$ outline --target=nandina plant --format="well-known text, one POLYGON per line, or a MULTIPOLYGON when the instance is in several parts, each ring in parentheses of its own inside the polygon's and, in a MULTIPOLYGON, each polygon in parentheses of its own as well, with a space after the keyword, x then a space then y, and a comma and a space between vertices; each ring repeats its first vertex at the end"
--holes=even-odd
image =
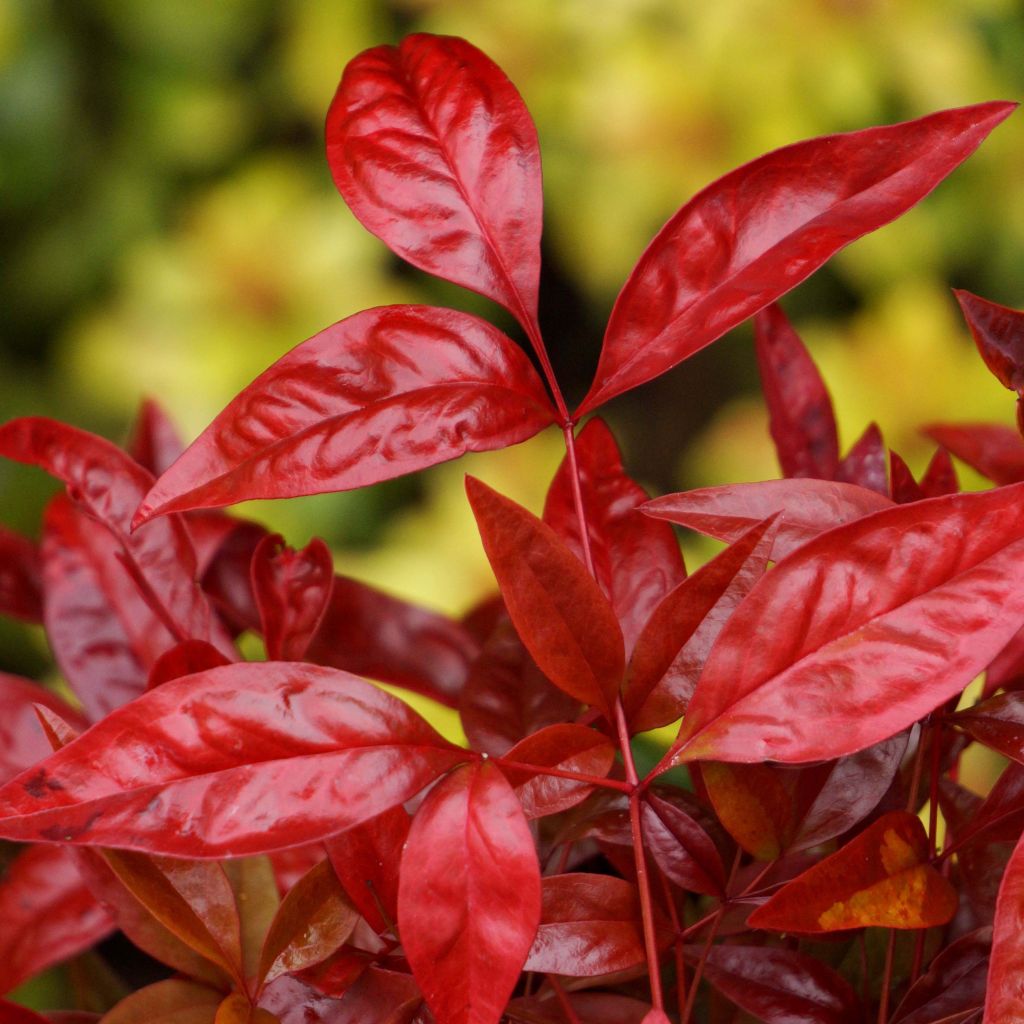
MULTIPOLYGON (((243 391, 185 452, 159 408, 147 404, 126 450, 70 426, 30 417, 0 427, 0 454, 44 468, 67 486, 47 507, 40 543, 1 533, 0 611, 44 626, 73 703, 32 681, 0 675, 4 733, 0 836, 15 843, 0 889, 0 985, 5 991, 118 929, 168 975, 123 997, 104 1021, 593 1024, 763 1020, 771 1024, 1019 1022, 1024 974, 1024 441, 1008 426, 930 426, 941 447, 919 480, 871 426, 843 457, 826 385, 776 301, 847 243, 899 216, 967 158, 1014 105, 994 102, 788 146, 727 174, 683 206, 651 242, 617 298, 591 390, 571 413, 552 370, 537 319, 541 217, 540 160, 534 127, 517 91, 490 60, 463 40, 418 35, 351 61, 327 116, 327 156, 340 193, 363 224, 411 264, 492 298, 518 320, 529 350, 475 315, 423 306, 389 306, 358 313, 297 346, 243 391), (567 452, 540 517, 472 478, 466 489, 498 588, 458 622, 339 576, 322 541, 294 551, 279 537, 219 510, 238 501, 361 487, 474 451, 510 446, 551 426, 563 432, 567 452), (692 491, 652 500, 627 474, 612 432, 595 413, 612 398, 652 380, 750 317, 783 479, 692 491), (415 690, 458 710, 468 745, 451 744, 407 705, 363 677, 415 690), (996 750, 1008 763, 986 798, 957 784, 958 759, 972 742, 996 750), (725 541, 724 551, 687 576, 672 522, 725 541), (634 736, 681 721, 676 738, 649 771, 636 763, 634 736), (998 486, 960 494, 948 451, 974 465, 998 486), (269 660, 244 662, 234 641, 246 629, 261 634, 269 660), (964 688, 984 672, 980 696, 964 702, 964 688)), ((1024 313, 958 293, 981 356, 1008 389, 1024 389, 1024 313)), ((39 1016, 7 1002, 3 1020, 35 1023, 39 1016)))

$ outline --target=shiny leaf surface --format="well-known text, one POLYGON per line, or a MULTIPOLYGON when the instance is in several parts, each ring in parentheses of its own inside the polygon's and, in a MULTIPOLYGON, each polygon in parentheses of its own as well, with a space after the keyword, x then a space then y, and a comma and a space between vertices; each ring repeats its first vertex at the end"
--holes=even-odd
POLYGON ((993 931, 991 957, 988 970, 984 1017, 984 1024, 1008 1024, 1019 1019, 1021 1002, 1024 997, 1024 838, 1020 838, 1008 864, 999 889, 993 931))
POLYGON ((717 895, 724 894, 725 871, 716 846, 704 828, 677 803, 670 802, 648 791, 641 808, 641 820, 644 843, 665 876, 685 891, 717 895))
POLYGON ((181 455, 185 445, 176 427, 162 407, 151 398, 143 399, 133 428, 131 437, 126 447, 129 455, 155 477, 163 473, 181 455))
POLYGON ((856 485, 887 497, 891 495, 888 477, 888 460, 886 447, 879 428, 872 422, 843 458, 835 472, 835 480, 856 485))
POLYGON ((909 990, 894 1012, 892 1019, 893 1024, 929 1024, 984 1006, 987 972, 993 929, 985 927, 962 936, 939 953, 928 967, 927 971, 909 990))
POLYGON ((997 695, 957 713, 950 719, 960 728, 977 741, 1020 763, 1024 763, 1024 693, 1012 692, 997 695))
POLYGON ((955 294, 979 352, 989 369, 1005 388, 1020 393, 1024 388, 1024 312, 1000 305, 964 290, 953 290, 955 294))
POLYGON ((999 485, 1011 484, 1024 480, 1024 440, 1016 430, 996 424, 960 424, 956 425, 936 424, 925 428, 924 433, 987 478, 999 485))

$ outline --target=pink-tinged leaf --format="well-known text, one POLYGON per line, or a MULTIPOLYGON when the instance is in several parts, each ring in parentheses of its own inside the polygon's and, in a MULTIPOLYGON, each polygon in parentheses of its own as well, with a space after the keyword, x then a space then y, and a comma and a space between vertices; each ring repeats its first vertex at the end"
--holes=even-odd
POLYGON ((632 654, 622 687, 623 705, 632 731, 639 732, 670 724, 682 717, 700 674, 720 631, 739 604, 764 573, 774 541, 776 521, 769 519, 752 527, 728 548, 679 585, 665 597, 648 620, 632 654))
POLYGON ((836 471, 834 479, 839 482, 854 484, 888 497, 890 493, 887 469, 887 456, 885 444, 878 426, 872 422, 842 459, 836 471))
POLYGON ((335 575, 329 601, 318 628, 306 652, 307 660, 406 688, 426 695, 448 706, 456 706, 472 663, 479 651, 476 641, 461 624, 441 614, 398 599, 353 579, 335 575))
POLYGON ((490 59, 463 39, 418 34, 407 37, 398 47, 384 46, 365 51, 348 64, 328 113, 326 128, 327 157, 336 186, 360 222, 398 254, 419 268, 488 296, 510 310, 530 333, 535 332, 542 219, 541 165, 536 129, 518 91, 490 59))
MULTIPOLYGON (((685 578, 686 572, 679 546, 671 526, 648 519, 638 511, 650 496, 625 473, 619 449, 611 432, 602 420, 594 418, 586 424, 575 441, 576 459, 583 507, 586 513, 589 543, 597 580, 615 610, 623 631, 627 652, 631 651, 643 626, 662 598, 685 578)), ((567 456, 554 477, 546 499, 543 520, 559 534, 574 553, 583 561, 579 523, 573 495, 572 469, 567 456)))
POLYGON ((502 756, 519 741, 548 726, 573 720, 579 712, 579 702, 553 685, 539 669, 506 617, 486 642, 482 651, 473 663, 459 702, 460 720, 473 749, 495 756, 502 756))
POLYGON ((39 623, 42 618, 42 582, 38 549, 32 541, 0 526, 0 615, 11 616, 30 623, 39 623))
POLYGON ((841 848, 784 886, 750 916, 749 926, 768 930, 812 934, 872 926, 905 929, 927 928, 947 923, 957 910, 957 894, 947 880, 929 864, 929 839, 918 817, 899 810, 883 816, 841 848))
POLYGON ((948 451, 940 446, 936 451, 929 463, 920 481, 920 485, 925 497, 935 497, 959 492, 960 488, 955 469, 948 451))
POLYGON ((469 314, 424 306, 391 306, 363 311, 336 324, 295 347, 244 389, 155 484, 136 514, 136 524, 172 511, 223 506, 254 498, 277 498, 350 489, 396 477, 475 451, 507 447, 533 436, 554 420, 554 412, 537 375, 524 352, 496 328, 469 314))
POLYGON ((344 830, 409 799, 441 773, 466 758, 401 701, 348 673, 310 665, 286 663, 232 664, 167 683, 119 709, 38 766, 27 770, 0 790, 0 837, 107 846, 182 857, 218 858, 256 854, 312 842, 344 830))
POLYGON ((408 961, 438 1024, 496 1024, 517 982, 540 919, 541 897, 540 873, 533 838, 518 801, 507 781, 493 764, 483 761, 458 768, 431 791, 415 816, 402 859, 399 894, 399 926, 408 961))
MULTIPOLYGON (((269 985, 260 997, 260 1010, 272 1015, 278 1024, 341 1024, 339 1001, 322 994, 293 975, 282 975, 269 985)), ((264 1018, 256 1018, 251 1024, 274 1024, 274 1020, 264 1018)))
POLYGON ((725 885, 725 873, 721 858, 713 841, 703 827, 678 804, 670 802, 648 791, 641 808, 641 821, 645 846, 665 876, 685 891, 722 896, 725 885))
POLYGON ((1017 486, 985 492, 946 496, 888 509, 825 533, 782 561, 757 584, 723 629, 694 694, 675 749, 675 761, 709 759, 748 762, 829 760, 864 748, 896 734, 963 689, 986 666, 1024 622, 1024 487, 1017 486))
POLYGON ((338 1015, 333 1024, 366 1024, 370 1020, 376 1024, 410 1024, 423 1002, 423 996, 413 977, 407 974, 375 967, 365 970, 344 994, 340 1002, 338 1015))
POLYGON ((398 867, 403 846, 409 834, 410 817, 403 807, 396 806, 326 841, 326 848, 336 874, 352 901, 378 934, 393 926, 397 919, 399 872, 398 867))
POLYGON ((218 1007, 224 999, 224 993, 187 979, 168 979, 145 987, 129 994, 103 1017, 104 1024, 138 1024, 141 1020, 151 1024, 214 1024, 218 1007))
POLYGON ((903 504, 923 499, 926 495, 920 485, 913 476, 905 461, 894 451, 890 451, 889 456, 890 489, 893 500, 899 504, 903 504))
POLYGON ((658 1009, 652 1008, 642 1019, 641 1024, 671 1024, 670 1020, 665 1012, 658 1009))
MULTIPOLYGON (((609 774, 615 759, 616 747, 607 736, 583 725, 568 723, 549 726, 527 737, 510 749, 503 758, 511 763, 551 768, 602 778, 609 774)), ((537 772, 520 771, 503 765, 503 769, 522 805, 525 816, 530 819, 556 814, 580 803, 593 791, 593 785, 537 772)))
POLYGON ((63 700, 42 686, 17 676, 0 672, 0 782, 5 782, 24 769, 47 756, 52 751, 36 719, 35 706, 40 704, 52 709, 81 728, 86 728, 83 718, 63 700))
POLYGON ((1010 692, 996 695, 980 703, 956 713, 949 720, 977 741, 1020 763, 1024 763, 1024 692, 1010 692))
POLYGON ((152 476, 120 449, 100 437, 45 418, 21 418, 0 426, 0 455, 41 468, 66 484, 70 498, 112 533, 123 551, 123 562, 156 612, 178 639, 197 638, 225 647, 225 654, 230 654, 230 646, 219 630, 208 603, 195 581, 197 565, 191 541, 184 523, 177 516, 131 534, 131 519, 138 504, 152 484, 152 476))
POLYGON ((733 1003, 766 1024, 859 1024, 863 1019, 863 1010, 859 999, 849 984, 840 974, 814 957, 794 950, 765 947, 717 945, 709 951, 703 971, 708 982, 733 1003))
POLYGON ((940 112, 911 122, 809 140, 774 151, 735 170, 705 188, 671 218, 646 249, 618 297, 607 330, 595 381, 580 409, 580 414, 665 372, 797 285, 846 244, 893 220, 921 199, 976 149, 990 131, 1013 111, 1015 103, 995 102, 940 112))
POLYGON ((989 956, 992 940, 992 928, 984 927, 962 936, 938 953, 925 974, 915 982, 895 1010, 891 1019, 893 1024, 931 1024, 971 1010, 980 1010, 984 1003, 989 956))
POLYGON ((825 531, 891 506, 891 500, 875 492, 852 484, 806 479, 788 479, 702 488, 654 499, 643 506, 644 514, 664 519, 728 543, 734 543, 749 529, 776 513, 780 513, 771 558, 779 560, 825 531))
POLYGON ((1024 311, 1003 306, 964 290, 953 290, 979 351, 988 368, 1005 388, 1019 393, 1024 389, 1024 311))
POLYGON ((6 993, 51 966, 85 951, 108 935, 115 928, 110 914, 96 901, 82 880, 71 851, 49 846, 34 846, 22 850, 7 868, 0 883, 0 920, 4 921, 0 934, 0 993, 6 993))
POLYGON ((1011 484, 1024 480, 1024 441, 1019 432, 1011 428, 993 424, 936 424, 923 429, 925 434, 982 475, 999 485, 1011 484))
POLYGON ((128 443, 126 447, 129 455, 155 477, 163 473, 184 451, 185 445, 176 427, 162 407, 151 398, 145 398, 142 403, 128 443))
POLYGON ((326 846, 320 842, 273 852, 269 856, 277 888, 279 893, 287 893, 296 882, 314 866, 327 858, 326 846))
POLYGON ((768 409, 770 427, 783 476, 831 480, 839 465, 838 435, 831 400, 821 376, 803 343, 778 304, 773 304, 759 311, 755 319, 755 343, 763 390, 768 409))
POLYGON ((169 649, 155 661, 149 673, 146 684, 146 689, 152 689, 166 682, 230 663, 217 648, 202 640, 186 640, 169 649))
POLYGON ((993 931, 992 948, 988 971, 984 1019, 984 1024, 1010 1024, 1020 1019, 1020 1008, 1024 999, 1024 836, 1017 843, 1003 876, 998 895, 993 931))
POLYGON ((301 551, 288 548, 279 534, 265 536, 255 550, 251 568, 252 588, 259 609, 268 660, 298 661, 302 660, 325 614, 330 598, 334 576, 332 555, 325 542, 316 537, 301 551))
POLYGON ((613 973, 645 962, 645 950, 638 892, 634 885, 622 879, 604 875, 573 873, 544 877, 541 921, 525 966, 525 970, 575 977, 590 977, 613 973))
POLYGON ((500 587, 511 619, 528 650, 544 674, 565 692, 583 702, 595 706, 609 718, 624 668, 623 636, 612 607, 579 559, 565 546, 552 529, 521 506, 469 476, 465 484, 485 550, 500 587))

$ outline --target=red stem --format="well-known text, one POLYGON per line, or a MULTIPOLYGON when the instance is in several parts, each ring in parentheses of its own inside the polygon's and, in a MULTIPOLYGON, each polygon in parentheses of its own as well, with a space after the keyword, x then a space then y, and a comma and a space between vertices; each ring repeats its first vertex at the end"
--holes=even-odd
POLYGON ((578 1016, 572 1006, 562 986, 555 976, 549 975, 547 977, 548 982, 555 994, 568 1024, 581 1024, 578 1016))
POLYGON ((670 884, 662 871, 658 871, 665 903, 674 933, 673 949, 677 983, 676 984, 679 1013, 681 1018, 685 1010, 687 991, 684 952, 680 920, 670 884))
POLYGON ((887 1024, 890 991, 892 983, 896 937, 896 929, 890 929, 889 934, 884 967, 881 985, 878 1024, 887 1024))

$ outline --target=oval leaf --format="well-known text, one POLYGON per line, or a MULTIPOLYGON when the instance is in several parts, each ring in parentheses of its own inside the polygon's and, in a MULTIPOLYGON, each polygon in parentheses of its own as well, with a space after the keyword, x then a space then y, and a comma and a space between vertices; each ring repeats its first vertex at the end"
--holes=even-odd
POLYGON ((703 827, 680 806, 663 799, 652 792, 646 792, 641 809, 641 821, 645 845, 664 874, 685 891, 721 896, 724 892, 725 873, 721 858, 714 843, 703 827))

